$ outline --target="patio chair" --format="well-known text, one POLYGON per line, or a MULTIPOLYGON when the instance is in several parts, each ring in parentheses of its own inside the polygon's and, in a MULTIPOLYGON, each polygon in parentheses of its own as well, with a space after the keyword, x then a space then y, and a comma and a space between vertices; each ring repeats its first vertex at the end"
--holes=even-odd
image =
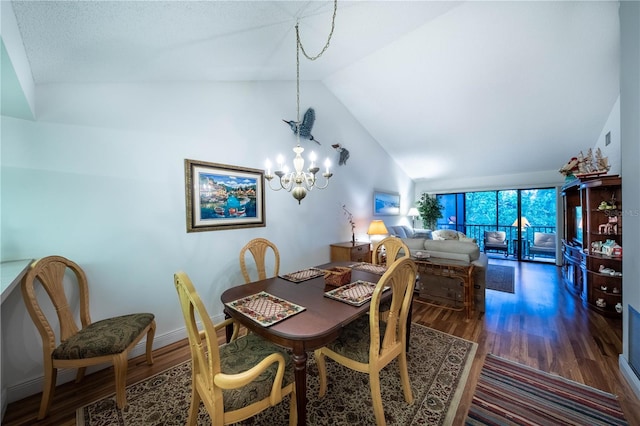
POLYGON ((504 252, 504 257, 508 256, 508 243, 506 239, 506 232, 502 231, 484 231, 484 251, 485 253, 490 250, 500 252, 504 252))
POLYGON ((533 258, 537 255, 541 255, 546 256, 555 257, 556 241, 556 234, 552 233, 534 232, 534 239, 533 243, 529 248, 529 256, 533 258))

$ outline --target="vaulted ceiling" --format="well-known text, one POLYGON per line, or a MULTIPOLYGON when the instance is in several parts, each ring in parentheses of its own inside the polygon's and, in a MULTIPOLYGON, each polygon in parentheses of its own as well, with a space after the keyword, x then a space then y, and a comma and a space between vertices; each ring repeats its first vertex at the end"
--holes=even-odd
MULTIPOLYGON (((321 81, 413 179, 504 175, 557 169, 571 156, 594 145, 619 94, 619 22, 617 1, 512 1, 487 2, 405 1, 339 1, 334 34, 329 49, 318 61, 301 60, 301 79, 321 81)), ((15 1, 11 2, 36 87, 48 83, 285 80, 295 79, 295 22, 299 21, 303 45, 311 55, 320 51, 329 33, 334 3, 328 1, 15 1)), ((301 107, 313 105, 302 93, 301 107)))

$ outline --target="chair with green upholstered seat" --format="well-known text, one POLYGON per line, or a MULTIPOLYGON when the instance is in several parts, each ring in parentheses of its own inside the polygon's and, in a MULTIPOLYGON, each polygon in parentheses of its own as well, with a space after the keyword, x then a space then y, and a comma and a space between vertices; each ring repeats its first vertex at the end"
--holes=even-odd
POLYGON ((387 266, 394 262, 400 254, 404 257, 410 257, 410 251, 406 244, 402 240, 401 238, 393 237, 386 237, 374 245, 372 255, 372 264, 386 264, 387 266))
POLYGON ((279 272, 280 259, 279 252, 276 245, 267 239, 261 238, 255 238, 248 242, 241 250, 239 256, 241 271, 246 283, 254 281, 251 277, 246 262, 246 255, 247 251, 250 252, 254 260, 257 273, 257 280, 263 280, 267 278, 266 266, 267 260, 267 254, 270 250, 273 255, 273 274, 269 276, 277 276, 279 272))
POLYGON ((368 374, 376 422, 378 426, 385 424, 385 420, 381 394, 380 370, 397 358, 401 381, 406 402, 413 403, 413 396, 409 379, 406 354, 407 326, 408 313, 411 305, 417 270, 416 263, 406 256, 393 263, 377 283, 370 302, 369 314, 361 317, 343 328, 338 338, 330 344, 315 351, 315 357, 318 368, 321 398, 327 391, 327 376, 325 356, 351 369, 368 374), (381 298, 387 285, 392 293, 392 297, 388 312, 383 315, 380 311, 381 298))
POLYGON ((236 332, 229 343, 218 346, 217 331, 233 323, 233 319, 228 319, 219 324, 214 325, 191 281, 185 272, 177 272, 173 277, 185 321, 190 345, 192 360, 192 392, 187 424, 195 426, 201 401, 210 415, 212 424, 216 426, 239 422, 281 402, 284 396, 290 395, 290 407, 289 422, 291 426, 297 424, 297 412, 293 366, 293 361, 287 351, 267 341, 253 333, 237 338, 236 332), (199 323, 202 328, 201 332, 198 328, 199 323))
POLYGON ((94 322, 90 319, 88 285, 85 273, 77 264, 61 256, 49 256, 32 263, 22 283, 22 293, 27 309, 41 336, 43 344, 44 372, 44 388, 38 418, 43 419, 48 412, 56 384, 57 370, 61 368, 77 368, 76 383, 83 378, 87 366, 102 364, 109 362, 113 364, 115 372, 116 402, 119 409, 126 405, 125 387, 129 353, 146 334, 146 360, 149 365, 153 363, 152 348, 156 325, 152 313, 140 313, 125 315, 94 322), (49 302, 42 307, 39 299, 44 292, 39 291, 39 286, 43 287, 55 309, 55 315, 48 306, 49 302), (74 310, 68 301, 78 299, 80 325, 75 321, 74 310), (56 338, 55 330, 59 328, 60 332, 56 338), (57 313, 57 324, 53 321, 57 313), (66 274, 69 270, 74 274, 66 274), (74 285, 68 285, 71 281, 74 285))

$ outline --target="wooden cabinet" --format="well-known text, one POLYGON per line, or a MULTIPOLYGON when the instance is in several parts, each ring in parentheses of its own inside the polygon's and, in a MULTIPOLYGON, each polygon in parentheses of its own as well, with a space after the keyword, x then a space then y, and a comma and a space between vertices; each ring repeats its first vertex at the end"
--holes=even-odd
POLYGON ((616 316, 620 315, 615 306, 622 302, 622 251, 621 178, 611 176, 605 176, 588 179, 578 179, 567 184, 563 189, 565 227, 563 243, 563 279, 567 288, 582 299, 589 307, 605 315, 616 316))
POLYGON ((366 242, 357 242, 355 243, 348 242, 344 243, 330 244, 330 258, 331 262, 343 261, 364 262, 371 262, 371 252, 370 243, 366 242))

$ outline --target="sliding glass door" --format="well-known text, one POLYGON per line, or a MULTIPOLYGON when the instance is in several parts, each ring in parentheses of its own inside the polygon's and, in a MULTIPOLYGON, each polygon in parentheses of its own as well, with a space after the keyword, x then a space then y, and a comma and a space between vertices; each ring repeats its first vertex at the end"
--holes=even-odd
POLYGON ((484 231, 501 231, 505 233, 508 244, 508 251, 507 256, 512 259, 525 260, 554 261, 555 257, 540 255, 532 256, 529 249, 533 244, 537 233, 556 233, 556 191, 553 187, 542 189, 529 189, 505 190, 442 194, 436 195, 443 206, 442 217, 437 223, 439 229, 455 229, 477 240, 482 251, 484 247, 484 231))

